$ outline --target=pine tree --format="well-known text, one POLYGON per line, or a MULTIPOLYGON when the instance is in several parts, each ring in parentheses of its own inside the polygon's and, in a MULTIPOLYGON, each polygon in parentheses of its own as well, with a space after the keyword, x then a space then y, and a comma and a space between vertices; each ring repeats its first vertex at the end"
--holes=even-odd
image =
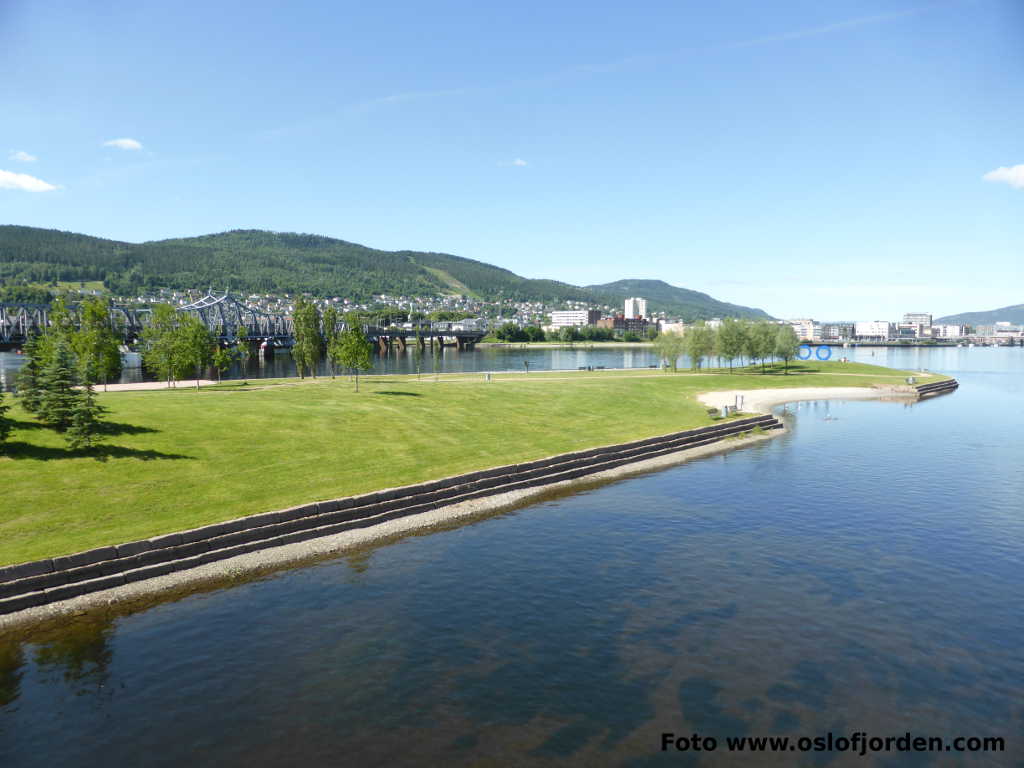
POLYGON ((66 341, 59 339, 54 349, 50 360, 40 374, 40 383, 41 395, 37 414, 40 419, 60 431, 66 430, 71 424, 72 413, 81 394, 74 389, 76 382, 72 354, 66 341))
POLYGON ((5 403, 4 390, 2 382, 0 382, 0 444, 6 441, 10 434, 13 428, 13 423, 6 416, 10 406, 5 403))
POLYGON ((79 397, 78 396, 72 410, 70 426, 65 435, 69 447, 74 450, 89 450, 96 446, 102 439, 102 417, 106 410, 96 402, 95 395, 92 384, 87 382, 79 397))

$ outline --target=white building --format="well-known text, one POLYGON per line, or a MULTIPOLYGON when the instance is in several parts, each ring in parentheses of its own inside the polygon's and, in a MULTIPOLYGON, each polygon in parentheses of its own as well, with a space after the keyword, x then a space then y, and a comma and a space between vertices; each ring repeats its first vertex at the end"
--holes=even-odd
POLYGON ((933 338, 942 338, 946 339, 953 338, 959 338, 966 335, 966 327, 963 325, 942 324, 932 326, 932 334, 933 338))
POLYGON ((1016 325, 1009 322, 1001 321, 995 323, 993 327, 993 336, 1000 338, 1020 338, 1024 335, 1024 331, 1020 325, 1016 325))
POLYGON ((551 320, 550 327, 554 329, 558 329, 566 327, 578 327, 596 324, 599 319, 601 314, 599 310, 579 309, 581 310, 557 310, 551 312, 551 320))
POLYGON ((806 341, 818 342, 822 341, 822 329, 821 324, 811 319, 788 320, 788 322, 793 328, 799 340, 806 341))
POLYGON ((857 339, 867 341, 885 341, 889 339, 895 330, 892 323, 885 321, 874 321, 856 321, 854 334, 857 339))
POLYGON ((684 334, 689 326, 686 324, 681 322, 669 323, 661 323, 659 331, 662 333, 671 333, 684 334))
POLYGON ((932 315, 929 313, 906 313, 903 317, 902 324, 917 325, 929 328, 932 326, 932 315))
POLYGON ((630 319, 647 317, 647 300, 643 298, 636 297, 632 298, 626 298, 624 306, 624 317, 630 319))

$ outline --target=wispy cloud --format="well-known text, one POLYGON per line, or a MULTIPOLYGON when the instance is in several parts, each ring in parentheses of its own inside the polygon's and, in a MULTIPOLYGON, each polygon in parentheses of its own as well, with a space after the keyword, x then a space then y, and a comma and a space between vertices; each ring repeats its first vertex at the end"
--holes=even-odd
POLYGON ((517 158, 512 161, 512 166, 524 167, 528 165, 527 161, 520 158, 517 158))
POLYGON ((632 55, 600 63, 583 64, 544 74, 472 86, 402 92, 383 96, 344 106, 314 120, 304 121, 261 132, 264 136, 275 137, 300 129, 308 129, 320 124, 329 124, 341 118, 396 104, 493 92, 508 88, 548 85, 583 75, 591 75, 613 72, 629 66, 656 63, 669 58, 685 55, 710 54, 751 47, 774 44, 832 34, 855 28, 892 22, 960 2, 965 0, 936 0, 930 2, 886 13, 847 19, 827 24, 759 37, 632 55))
POLYGON ((57 187, 30 175, 2 170, 0 170, 0 189, 9 189, 33 192, 42 192, 55 190, 57 187))
POLYGON ((13 149, 9 155, 9 159, 15 161, 25 163, 33 163, 37 161, 37 157, 21 150, 15 151, 13 149))
POLYGON ((107 146, 114 147, 125 150, 136 151, 140 150, 144 147, 140 142, 135 139, 129 138, 118 138, 104 142, 103 146, 107 146))
POLYGON ((1000 167, 983 175, 984 180, 992 182, 1005 183, 1017 189, 1024 189, 1024 164, 1007 167, 1000 167))
POLYGON ((959 0, 937 0, 937 1, 887 13, 853 18, 812 27, 807 27, 777 34, 739 40, 725 41, 708 45, 688 47, 665 51, 632 55, 601 64, 586 65, 574 68, 568 72, 586 72, 594 74, 613 72, 628 66, 650 64, 681 55, 710 54, 727 51, 782 43, 827 35, 864 26, 881 24, 894 21, 929 11, 944 5, 948 5, 959 0))

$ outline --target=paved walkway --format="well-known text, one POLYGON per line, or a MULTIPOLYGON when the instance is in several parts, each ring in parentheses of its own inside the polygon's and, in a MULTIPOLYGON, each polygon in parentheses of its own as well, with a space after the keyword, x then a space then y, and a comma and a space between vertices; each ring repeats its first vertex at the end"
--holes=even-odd
MULTIPOLYGON (((108 384, 104 389, 103 385, 96 385, 97 391, 107 391, 112 392, 142 390, 151 390, 168 389, 166 381, 158 381, 156 382, 143 382, 108 384)), ((195 388, 196 384, 195 379, 176 381, 174 388, 180 389, 185 388, 195 388)), ((207 386, 216 384, 218 382, 212 380, 200 379, 199 386, 207 386)))

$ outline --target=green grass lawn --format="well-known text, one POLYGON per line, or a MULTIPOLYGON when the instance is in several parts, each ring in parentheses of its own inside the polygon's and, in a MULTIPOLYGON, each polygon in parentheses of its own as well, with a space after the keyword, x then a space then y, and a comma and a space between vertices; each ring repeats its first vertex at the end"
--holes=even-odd
POLYGON ((482 374, 362 377, 359 394, 348 379, 251 381, 245 386, 229 382, 197 391, 184 383, 179 390, 99 394, 113 428, 101 460, 67 452, 62 435, 41 426, 16 406, 9 414, 18 424, 8 443, 0 451, 0 565, 53 556, 194 527, 226 519, 605 444, 615 443, 709 424, 709 415, 695 399, 697 392, 720 389, 807 386, 864 386, 902 383, 907 373, 863 364, 792 363, 790 376, 779 372, 664 373, 652 370, 497 374, 487 384, 482 374))

